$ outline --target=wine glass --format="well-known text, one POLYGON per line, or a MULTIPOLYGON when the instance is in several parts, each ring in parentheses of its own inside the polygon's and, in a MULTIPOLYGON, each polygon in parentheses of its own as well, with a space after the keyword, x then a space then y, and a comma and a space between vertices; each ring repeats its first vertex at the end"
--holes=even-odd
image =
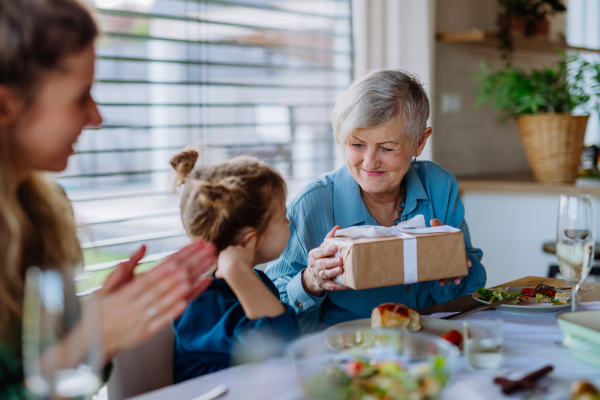
POLYGON ((557 231, 556 251, 560 272, 572 286, 572 312, 577 311, 577 294, 581 285, 589 275, 594 256, 594 234, 593 230, 594 222, 590 196, 584 195, 576 195, 570 196, 564 195, 560 197, 557 231))
POLYGON ((71 268, 45 268, 31 267, 26 271, 24 296, 22 342, 23 356, 23 365, 26 385, 30 392, 41 399, 85 399, 96 393, 101 386, 100 373, 104 363, 100 335, 98 314, 95 302, 90 300, 84 303, 75 295, 74 282, 75 270, 71 268))

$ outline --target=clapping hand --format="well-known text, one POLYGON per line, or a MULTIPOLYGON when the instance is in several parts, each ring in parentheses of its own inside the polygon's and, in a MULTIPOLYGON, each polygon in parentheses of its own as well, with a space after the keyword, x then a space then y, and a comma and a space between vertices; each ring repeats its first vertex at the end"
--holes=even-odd
POLYGON ((145 247, 140 248, 128 261, 121 263, 107 279, 104 286, 94 294, 93 299, 98 309, 102 339, 107 359, 112 358, 116 352, 136 345, 157 333, 185 311, 189 302, 207 289, 211 283, 211 278, 198 278, 216 263, 215 246, 201 240, 197 240, 169 257, 151 270, 134 275, 134 270, 145 253, 145 247))

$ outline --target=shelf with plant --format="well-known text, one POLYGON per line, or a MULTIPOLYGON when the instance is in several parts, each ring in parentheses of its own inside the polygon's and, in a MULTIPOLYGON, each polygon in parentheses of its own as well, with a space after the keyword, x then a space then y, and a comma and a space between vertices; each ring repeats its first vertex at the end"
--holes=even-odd
POLYGON ((600 64, 578 54, 568 56, 562 53, 562 58, 553 68, 527 70, 507 64, 495 70, 482 63, 480 73, 473 76, 479 83, 475 108, 488 103, 492 111, 496 112, 500 122, 515 119, 529 163, 538 181, 546 183, 571 183, 575 181, 583 144, 589 114, 600 110, 600 64))
POLYGON ((561 0, 497 0, 500 8, 496 21, 497 29, 497 37, 499 40, 499 49, 504 60, 508 59, 511 53, 515 51, 513 40, 513 32, 519 28, 525 37, 531 37, 538 33, 548 34, 548 23, 547 16, 559 13, 566 12, 566 7, 561 0))
POLYGON ((437 34, 437 41, 442 43, 471 44, 498 48, 503 59, 508 61, 515 50, 542 52, 555 54, 557 49, 566 50, 573 49, 589 52, 598 52, 598 49, 593 49, 568 46, 563 34, 550 40, 550 22, 547 17, 565 12, 566 8, 562 0, 497 0, 499 10, 496 16, 496 30, 492 32, 474 28, 470 30, 449 32, 441 32, 437 34))

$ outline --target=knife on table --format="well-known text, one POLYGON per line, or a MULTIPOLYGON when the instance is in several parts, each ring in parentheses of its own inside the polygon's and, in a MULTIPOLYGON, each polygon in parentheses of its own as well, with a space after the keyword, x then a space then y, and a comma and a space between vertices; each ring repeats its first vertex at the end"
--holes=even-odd
POLYGON ((486 304, 481 306, 476 307, 472 309, 455 314, 450 315, 440 318, 443 319, 448 320, 456 318, 465 315, 475 312, 487 309, 496 307, 510 302, 515 300, 521 296, 521 294, 506 298, 490 304, 486 304))

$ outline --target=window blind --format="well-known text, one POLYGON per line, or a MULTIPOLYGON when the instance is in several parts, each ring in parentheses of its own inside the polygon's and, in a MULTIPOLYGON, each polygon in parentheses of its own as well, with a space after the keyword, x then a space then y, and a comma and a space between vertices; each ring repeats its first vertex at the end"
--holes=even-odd
POLYGON ((172 191, 172 173, 167 160, 188 145, 203 145, 199 162, 205 164, 224 161, 238 155, 254 156, 277 168, 285 178, 291 196, 315 177, 335 168, 334 145, 330 120, 334 103, 352 81, 352 0, 94 0, 102 34, 97 43, 96 82, 92 92, 104 119, 102 126, 83 130, 67 170, 55 176, 73 203, 86 260, 86 274, 80 278, 86 290, 99 285, 110 269, 145 242, 148 248, 146 261, 155 261, 188 243, 179 216, 179 198, 172 191))

